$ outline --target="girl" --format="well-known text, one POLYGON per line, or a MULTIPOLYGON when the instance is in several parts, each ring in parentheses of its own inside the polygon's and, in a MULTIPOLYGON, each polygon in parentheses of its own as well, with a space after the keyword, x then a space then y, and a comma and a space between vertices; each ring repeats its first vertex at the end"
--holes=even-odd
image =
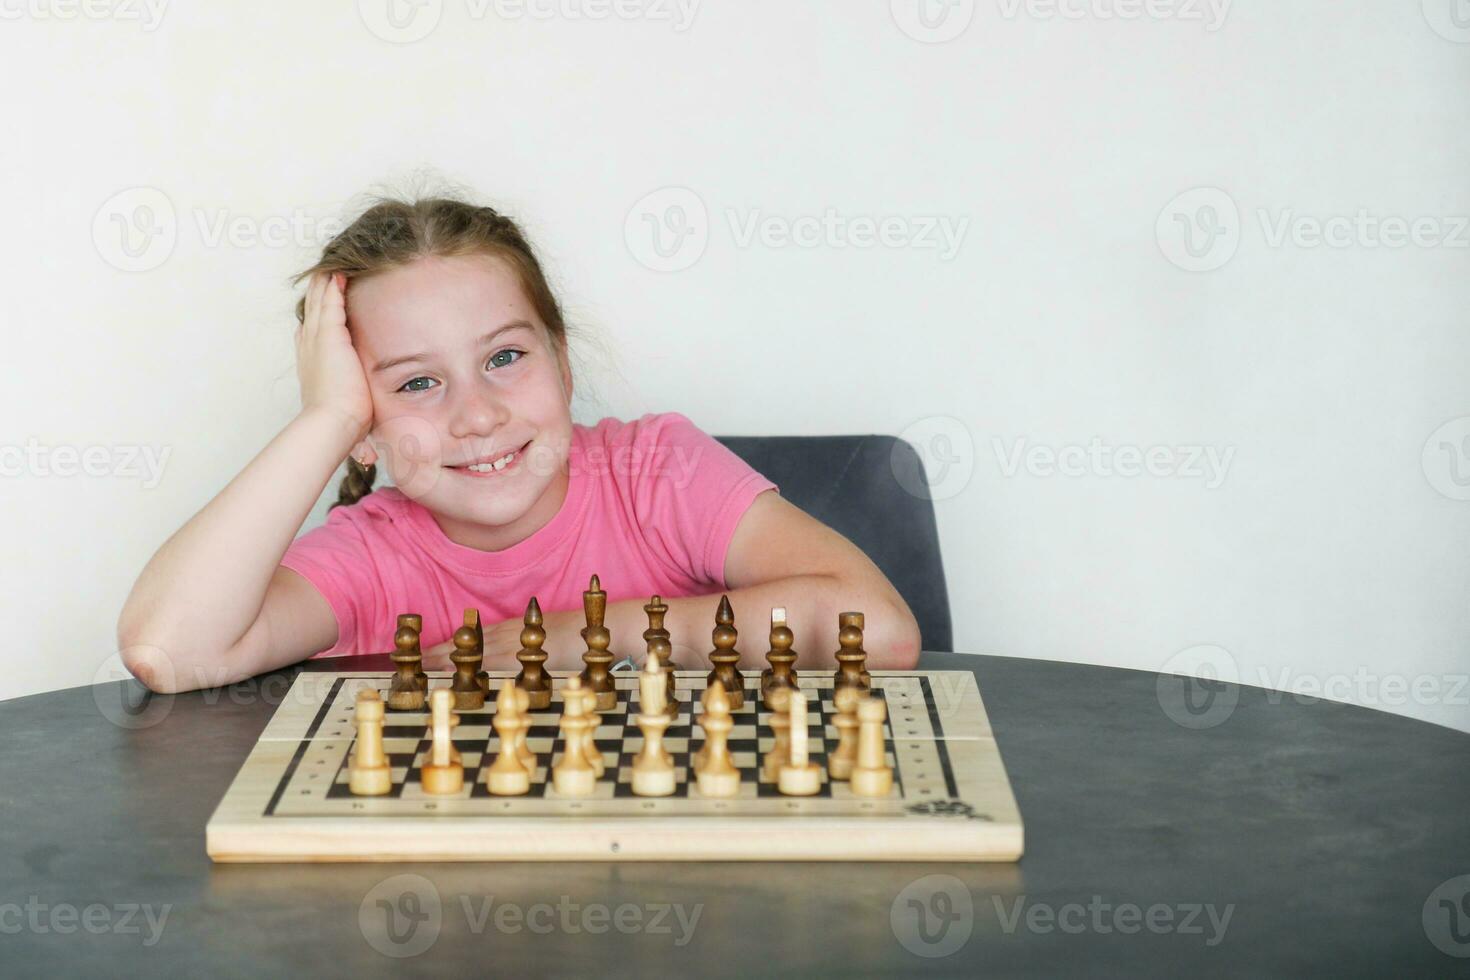
POLYGON ((544 612, 550 668, 581 667, 582 592, 595 572, 609 594, 606 618, 616 655, 643 654, 644 604, 654 592, 665 597, 677 663, 702 667, 720 595, 728 594, 742 629, 743 666, 761 663, 771 606, 785 606, 804 665, 832 664, 839 611, 863 610, 870 668, 910 668, 917 659, 921 638, 913 615, 884 575, 851 542, 781 498, 774 485, 678 413, 650 414, 630 423, 608 418, 591 427, 572 423, 567 327, 542 269, 516 223, 492 209, 437 196, 413 201, 380 200, 327 245, 298 304, 297 354, 302 410, 217 496, 166 542, 143 570, 120 615, 119 640, 125 665, 154 691, 173 692, 227 684, 313 656, 388 652, 399 613, 421 613, 426 667, 443 667, 466 606, 481 610, 487 669, 512 669, 527 600, 536 595, 544 612), (349 469, 325 525, 292 540, 344 458, 349 469), (379 462, 391 473, 395 487, 373 489, 379 462))

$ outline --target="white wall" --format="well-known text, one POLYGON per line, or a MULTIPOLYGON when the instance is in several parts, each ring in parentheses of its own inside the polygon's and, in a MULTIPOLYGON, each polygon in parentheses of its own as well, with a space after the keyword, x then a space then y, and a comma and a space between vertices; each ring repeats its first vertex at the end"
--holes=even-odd
POLYGON ((1211 661, 1251 683, 1325 685, 1331 695, 1470 729, 1468 501, 1470 242, 1470 31, 1450 19, 1456 0, 1243 0, 1222 10, 1203 0, 1152 0, 1142 20, 1104 16, 1144 8, 1137 0, 1038 2, 957 0, 931 33, 912 17, 914 0, 683 0, 688 24, 670 0, 618 0, 643 18, 593 18, 599 0, 503 2, 427 0, 408 27, 438 25, 420 41, 389 43, 385 2, 166 4, 159 19, 119 0, 66 20, 65 0, 0 4, 0 76, 7 94, 0 181, 6 370, 3 401, 6 660, 0 697, 89 682, 113 651, 115 618, 132 580, 155 547, 219 489, 296 409, 288 275, 309 262, 318 225, 372 185, 428 165, 524 219, 556 276, 573 319, 597 338, 583 353, 581 419, 679 409, 715 433, 908 433, 934 463, 957 644, 962 650, 1158 669, 1211 661), (1080 476, 1049 473, 1035 448, 1076 458, 1095 436, 1101 449, 1158 447, 1158 463, 1188 463, 1189 446, 1219 452, 1224 477, 1108 475, 1084 458, 1080 476), (29 446, 168 451, 160 483, 121 474, 61 477, 20 454, 29 446), (803 230, 829 210, 843 219, 896 217, 897 245, 853 248, 851 235, 810 247, 740 237, 752 214, 803 230), (1376 219, 1424 219, 1417 244, 1381 247, 1378 228, 1348 227, 1345 248, 1311 243, 1309 223, 1273 242, 1279 222, 1360 214, 1376 219), (660 273, 643 214, 672 223, 682 202, 701 229, 660 273), (272 243, 214 237, 220 217, 269 233, 295 218, 304 228, 272 243), (118 218, 165 230, 135 259, 122 253, 118 218), (1222 232, 1197 262, 1182 249, 1182 214, 1202 247, 1211 204, 1222 232), (961 232, 956 255, 925 246, 928 220, 961 232))

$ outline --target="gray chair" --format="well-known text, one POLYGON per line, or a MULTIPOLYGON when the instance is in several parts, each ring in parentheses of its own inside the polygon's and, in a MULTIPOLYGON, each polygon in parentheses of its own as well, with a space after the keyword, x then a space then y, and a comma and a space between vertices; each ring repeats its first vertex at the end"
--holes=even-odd
POLYGON ((953 648, 951 616, 932 500, 908 489, 928 487, 921 461, 911 444, 888 435, 855 436, 773 437, 721 436, 718 440, 777 485, 784 498, 841 533, 864 551, 897 588, 918 620, 924 650, 950 652, 953 648))

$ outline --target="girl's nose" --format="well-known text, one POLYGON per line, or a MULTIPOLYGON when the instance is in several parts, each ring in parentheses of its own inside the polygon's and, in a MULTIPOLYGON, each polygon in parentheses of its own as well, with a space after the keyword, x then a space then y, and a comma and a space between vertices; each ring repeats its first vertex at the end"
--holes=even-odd
POLYGON ((505 404, 489 386, 479 384, 461 388, 453 408, 450 420, 450 436, 458 438, 488 435, 510 417, 505 404))

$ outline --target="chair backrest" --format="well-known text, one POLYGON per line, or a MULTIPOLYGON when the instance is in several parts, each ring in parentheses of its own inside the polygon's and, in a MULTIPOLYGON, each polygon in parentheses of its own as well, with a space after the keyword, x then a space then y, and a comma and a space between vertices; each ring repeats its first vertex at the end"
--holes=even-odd
POLYGON ((951 616, 933 506, 927 494, 910 492, 928 487, 921 460, 910 443, 885 434, 847 436, 721 436, 718 440, 777 485, 783 497, 848 538, 868 555, 899 591, 918 620, 924 650, 952 651, 951 616))

